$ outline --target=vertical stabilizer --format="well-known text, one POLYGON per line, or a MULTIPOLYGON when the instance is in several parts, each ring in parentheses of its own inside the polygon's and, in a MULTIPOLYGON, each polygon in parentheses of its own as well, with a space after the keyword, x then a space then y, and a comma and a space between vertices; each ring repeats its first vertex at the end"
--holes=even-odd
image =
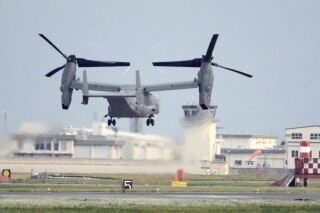
POLYGON ((85 69, 83 72, 83 97, 82 104, 86 105, 88 104, 89 96, 88 87, 87 74, 85 69))
POLYGON ((140 73, 138 69, 136 72, 136 104, 141 104, 143 99, 142 84, 141 86, 140 73))

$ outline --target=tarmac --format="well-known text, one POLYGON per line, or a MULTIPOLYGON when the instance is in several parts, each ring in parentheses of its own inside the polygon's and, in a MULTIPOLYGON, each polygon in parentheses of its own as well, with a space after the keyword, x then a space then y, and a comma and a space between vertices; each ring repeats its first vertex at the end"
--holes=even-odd
POLYGON ((110 193, 88 192, 79 192, 75 193, 65 192, 54 193, 50 192, 18 192, 20 193, 12 192, 6 192, 0 194, 0 199, 82 199, 80 200, 89 199, 95 200, 108 199, 138 199, 136 198, 145 199, 200 199, 223 200, 246 200, 244 201, 253 200, 269 200, 280 201, 278 200, 287 201, 320 201, 320 194, 302 193, 298 194, 278 193, 160 193, 133 193, 129 192, 123 193, 110 193))

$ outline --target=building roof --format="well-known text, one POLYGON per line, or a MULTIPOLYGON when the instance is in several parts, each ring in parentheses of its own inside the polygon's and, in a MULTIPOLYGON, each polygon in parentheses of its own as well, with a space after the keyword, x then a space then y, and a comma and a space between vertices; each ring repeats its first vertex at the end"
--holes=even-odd
POLYGON ((243 134, 218 134, 218 136, 222 136, 222 138, 271 138, 278 139, 278 136, 272 135, 259 135, 243 134))
POLYGON ((320 127, 320 125, 312 125, 308 126, 296 127, 291 128, 287 128, 284 130, 295 129, 305 128, 314 127, 320 127))
POLYGON ((76 139, 76 135, 68 135, 50 134, 36 134, 38 135, 32 134, 16 134, 11 137, 15 140, 21 141, 26 140, 33 140, 37 141, 46 140, 55 140, 53 139, 62 140, 74 140, 76 139))
MULTIPOLYGON (((258 149, 245 149, 229 148, 222 148, 221 151, 221 153, 227 154, 231 153, 229 154, 251 154, 258 149)), ((284 149, 260 149, 262 153, 262 154, 279 153, 284 153, 287 151, 284 149)))

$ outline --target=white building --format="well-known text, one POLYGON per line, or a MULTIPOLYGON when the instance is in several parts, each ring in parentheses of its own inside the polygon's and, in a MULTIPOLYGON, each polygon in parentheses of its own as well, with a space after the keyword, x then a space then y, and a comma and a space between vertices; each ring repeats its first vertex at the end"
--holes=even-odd
POLYGON ((244 149, 255 149, 253 150, 260 149, 273 149, 276 145, 277 147, 278 138, 277 136, 267 135, 260 135, 240 134, 220 134, 216 137, 220 140, 217 140, 218 146, 223 149, 223 148, 244 149))
POLYGON ((93 123, 92 129, 88 129, 84 128, 80 129, 70 127, 65 129, 65 131, 59 134, 39 134, 35 135, 31 134, 19 134, 14 137, 18 144, 18 150, 14 154, 15 156, 28 157, 57 157, 85 159, 136 160, 162 160, 167 161, 172 159, 173 153, 173 140, 168 138, 152 135, 145 135, 119 131, 107 127, 105 123, 93 123))
POLYGON ((285 129, 285 139, 287 154, 286 152, 287 164, 289 169, 293 169, 295 167, 294 163, 294 159, 300 156, 299 150, 301 141, 308 141, 310 142, 310 146, 311 152, 310 151, 311 158, 320 158, 320 126, 315 125, 313 126, 309 126, 290 128, 285 129))
POLYGON ((253 155, 256 150, 254 149, 242 149, 226 148, 221 150, 222 154, 226 155, 225 156, 225 160, 229 163, 230 168, 258 168, 256 167, 265 168, 286 168, 286 150, 282 149, 260 149, 261 153, 258 155, 253 155))
POLYGON ((278 136, 268 135, 251 135, 247 134, 243 135, 239 134, 218 134, 216 144, 217 154, 225 156, 225 161, 228 162, 230 168, 254 168, 258 167, 265 168, 285 168, 286 158, 286 151, 277 146, 278 140, 278 136), (259 154, 254 156, 253 154, 258 150, 259 154))

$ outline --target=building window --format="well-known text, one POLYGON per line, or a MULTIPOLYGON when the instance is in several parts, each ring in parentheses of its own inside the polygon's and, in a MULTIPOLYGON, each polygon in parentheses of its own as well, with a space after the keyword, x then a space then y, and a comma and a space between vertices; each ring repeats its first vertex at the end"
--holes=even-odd
POLYGON ((312 158, 312 151, 310 151, 310 158, 312 158))
POLYGON ((54 151, 59 151, 59 144, 60 143, 56 142, 54 144, 54 151))
POLYGON ((51 150, 51 142, 46 142, 46 146, 45 149, 47 150, 51 150))
POLYGON ((310 135, 310 139, 317 140, 315 139, 320 139, 320 133, 311 133, 310 135))
POLYGON ((35 150, 45 150, 45 146, 43 142, 36 142, 35 146, 35 150))
POLYGON ((320 150, 319 152, 319 159, 320 157, 320 150))
POLYGON ((291 155, 293 158, 298 157, 299 154, 298 150, 292 150, 291 155))
POLYGON ((246 164, 250 166, 252 166, 254 162, 252 161, 246 161, 246 164))
POLYGON ((292 135, 292 139, 302 139, 302 133, 292 133, 291 137, 292 135))
MULTIPOLYGON (((40 143, 37 142, 35 145, 35 150, 40 150, 40 143)), ((320 155, 320 152, 319 153, 320 155)))
POLYGON ((235 160, 235 165, 237 166, 241 166, 242 165, 242 161, 240 160, 235 160))

